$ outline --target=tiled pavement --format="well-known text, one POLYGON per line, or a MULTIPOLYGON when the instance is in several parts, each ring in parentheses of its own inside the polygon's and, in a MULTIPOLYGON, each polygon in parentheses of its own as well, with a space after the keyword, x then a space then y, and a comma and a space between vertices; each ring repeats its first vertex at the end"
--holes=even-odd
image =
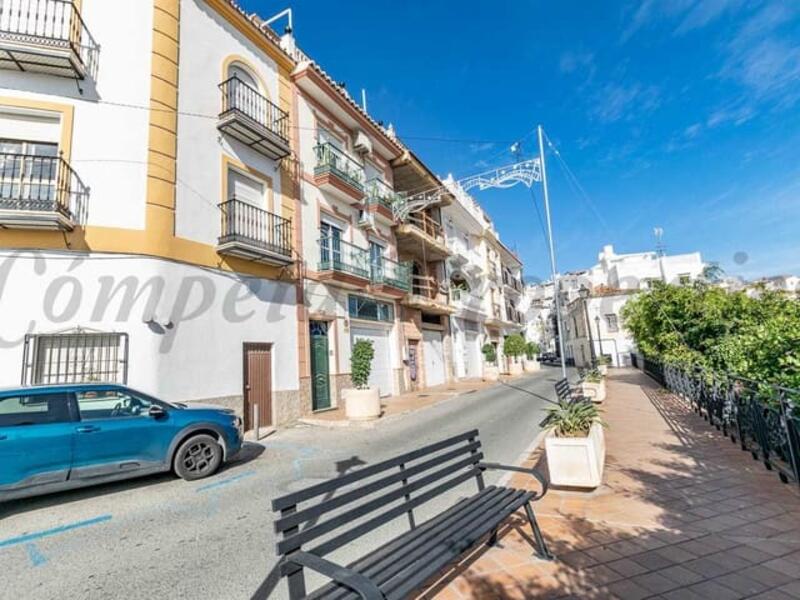
MULTIPOLYGON (((591 493, 552 490, 535 507, 538 519, 557 561, 544 562, 532 555, 530 530, 521 517, 502 530, 497 547, 480 547, 423 594, 423 598, 453 599, 585 598, 721 600, 745 598, 778 600, 800 597, 800 493, 794 484, 785 484, 679 401, 636 370, 615 370, 610 376, 605 409, 607 452, 604 486, 591 493)), ((546 470, 546 459, 537 451, 526 462, 546 470)), ((533 486, 523 474, 512 479, 514 487, 533 486)))

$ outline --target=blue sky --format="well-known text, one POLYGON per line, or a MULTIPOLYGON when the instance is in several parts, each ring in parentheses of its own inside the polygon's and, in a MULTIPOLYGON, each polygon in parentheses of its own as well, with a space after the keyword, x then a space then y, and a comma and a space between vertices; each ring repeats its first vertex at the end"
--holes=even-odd
MULTIPOLYGON (((728 273, 747 277, 800 271, 800 2, 792 0, 646 0, 622 2, 468 1, 383 2, 298 0, 293 4, 297 42, 356 98, 365 87, 371 115, 395 126, 399 135, 438 173, 462 177, 513 161, 508 146, 541 123, 579 184, 572 184, 562 163, 552 154, 547 155, 559 266, 562 271, 591 266, 603 244, 612 243, 620 253, 654 248, 653 227, 663 227, 667 253, 701 250, 706 260, 718 261, 728 273)), ((493 217, 503 239, 522 256, 528 276, 547 276, 546 246, 530 192, 522 186, 510 190, 479 192, 476 196, 493 217)), ((244 0, 244 7, 267 17, 287 6, 270 0, 244 0)), ((536 153, 535 136, 526 136, 521 147, 525 155, 536 153)))

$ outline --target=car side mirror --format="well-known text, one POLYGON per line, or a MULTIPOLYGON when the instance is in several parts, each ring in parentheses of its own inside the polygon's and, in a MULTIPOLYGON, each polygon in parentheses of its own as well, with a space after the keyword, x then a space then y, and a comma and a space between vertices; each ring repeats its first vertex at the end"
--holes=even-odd
POLYGON ((150 417, 158 419, 166 416, 166 412, 163 408, 159 406, 154 405, 149 408, 148 414, 150 417))

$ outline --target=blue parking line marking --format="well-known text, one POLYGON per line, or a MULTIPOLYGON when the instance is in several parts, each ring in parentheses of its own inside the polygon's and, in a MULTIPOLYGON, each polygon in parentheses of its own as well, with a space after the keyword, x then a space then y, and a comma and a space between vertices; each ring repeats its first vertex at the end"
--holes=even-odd
POLYGON ((25 549, 32 566, 37 567, 41 566, 47 563, 47 558, 42 554, 37 546, 34 542, 29 542, 25 544, 25 549))
POLYGON ((221 487, 237 482, 245 478, 255 475, 255 471, 248 471, 231 477, 229 478, 214 482, 199 487, 194 491, 199 492, 203 492, 211 489, 215 489, 221 487))
POLYGON ((82 528, 109 521, 113 517, 110 515, 102 515, 94 518, 65 525, 37 532, 0 540, 0 548, 7 547, 34 541, 69 531, 82 528))

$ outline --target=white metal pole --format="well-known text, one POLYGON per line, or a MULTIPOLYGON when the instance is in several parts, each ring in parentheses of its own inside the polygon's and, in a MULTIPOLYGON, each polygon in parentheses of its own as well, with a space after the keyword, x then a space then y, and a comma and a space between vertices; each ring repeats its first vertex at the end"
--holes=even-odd
POLYGON ((562 376, 567 379, 563 333, 560 293, 560 289, 555 256, 555 247, 553 238, 551 218, 545 161, 543 134, 543 129, 540 124, 537 128, 540 157, 540 161, 542 184, 547 227, 551 270, 553 280, 557 327, 561 362, 562 376))

